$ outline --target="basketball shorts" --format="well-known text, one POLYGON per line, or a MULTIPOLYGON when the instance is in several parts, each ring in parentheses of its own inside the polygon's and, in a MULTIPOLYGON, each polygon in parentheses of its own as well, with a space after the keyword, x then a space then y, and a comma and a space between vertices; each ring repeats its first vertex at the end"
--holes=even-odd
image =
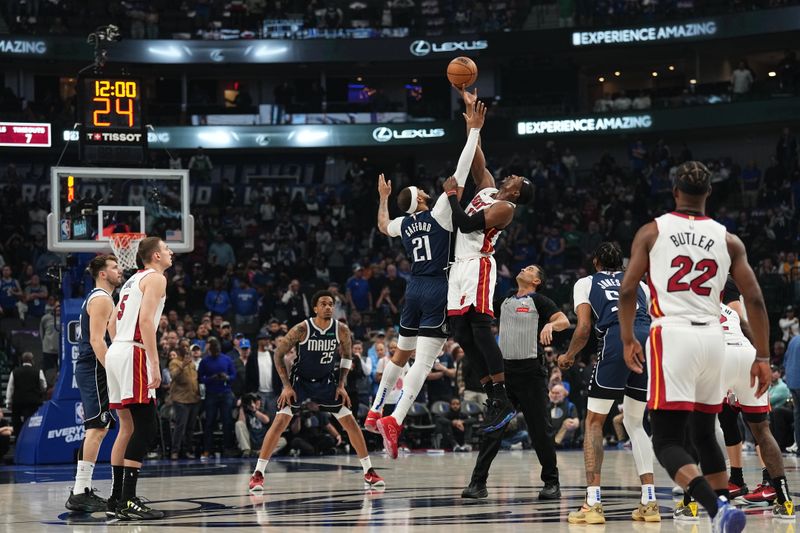
POLYGON ((473 306, 476 312, 494 316, 493 307, 494 292, 497 279, 497 270, 495 260, 492 256, 485 256, 462 260, 458 260, 451 266, 449 278, 447 304, 448 316, 456 316, 466 314, 473 306))
POLYGON ((89 429, 109 429, 114 427, 115 421, 109 406, 109 396, 105 369, 95 357, 87 357, 76 360, 74 373, 75 381, 80 393, 83 408, 84 428, 89 429))
POLYGON ((320 410, 331 413, 338 419, 353 413, 344 405, 341 400, 336 398, 336 393, 337 383, 334 378, 308 379, 297 376, 293 382, 293 388, 296 394, 296 399, 293 405, 285 407, 279 411, 279 414, 286 414, 291 416, 298 413, 303 404, 310 401, 318 405, 320 410))
POLYGON ((717 320, 708 325, 693 326, 687 319, 657 319, 651 328, 646 350, 649 376, 648 389, 648 408, 652 410, 670 410, 693 411, 715 414, 720 412, 725 391, 722 381, 722 371, 725 361, 725 346, 722 329, 717 320))
POLYGON ((126 342, 113 342, 106 355, 106 370, 108 382, 108 391, 110 407, 115 410, 131 404, 147 404, 154 400, 156 391, 148 388, 148 384, 151 380, 144 347, 138 343, 126 342))
POLYGON ((766 413, 770 411, 769 394, 765 394, 757 399, 755 395, 757 387, 750 387, 750 369, 756 355, 756 349, 748 342, 744 341, 740 343, 731 343, 725 345, 725 360, 723 370, 723 388, 730 390, 735 394, 739 409, 745 413, 766 413))
MULTIPOLYGON (((609 328, 604 336, 599 342, 599 359, 593 370, 588 390, 588 397, 592 398, 621 401, 625 395, 638 401, 645 402, 647 398, 647 369, 641 374, 635 373, 628 368, 624 360, 624 355, 619 326, 615 325, 609 328)), ((636 324, 634 328, 635 337, 644 347, 647 341, 649 332, 649 326, 636 324)))
POLYGON ((448 337, 447 316, 447 309, 448 279, 443 276, 420 276, 412 278, 407 287, 400 320, 400 334, 406 337, 423 336, 444 338, 448 337))

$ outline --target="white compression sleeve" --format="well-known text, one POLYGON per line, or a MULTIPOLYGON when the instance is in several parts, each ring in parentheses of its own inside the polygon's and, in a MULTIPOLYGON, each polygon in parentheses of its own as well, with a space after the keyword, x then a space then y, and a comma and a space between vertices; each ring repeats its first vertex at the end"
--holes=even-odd
POLYGON ((464 187, 468 176, 478 142, 480 133, 480 129, 472 128, 470 130, 466 144, 459 158, 456 170, 454 175, 457 181, 459 187, 464 187))
POLYGON ((394 411, 390 416, 394 417, 398 424, 402 424, 407 413, 414 402, 444 345, 445 339, 430 337, 418 337, 415 361, 406 375, 404 379, 402 392, 394 411))
POLYGON ((647 403, 635 400, 626 395, 623 400, 623 423, 630 438, 636 468, 639 476, 647 474, 653 473, 653 462, 654 454, 651 441, 643 427, 643 421, 646 404, 647 403))
POLYGON ((404 367, 396 365, 393 361, 388 361, 385 366, 372 408, 373 411, 381 412, 387 396, 388 394, 394 387, 401 375, 404 367))

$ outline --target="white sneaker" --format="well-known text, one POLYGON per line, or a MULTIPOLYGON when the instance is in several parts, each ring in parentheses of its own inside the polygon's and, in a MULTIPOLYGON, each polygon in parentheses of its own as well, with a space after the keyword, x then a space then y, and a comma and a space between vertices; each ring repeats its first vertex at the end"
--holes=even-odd
POLYGON ((787 452, 794 453, 798 453, 798 446, 796 442, 791 445, 791 446, 787 448, 787 452))

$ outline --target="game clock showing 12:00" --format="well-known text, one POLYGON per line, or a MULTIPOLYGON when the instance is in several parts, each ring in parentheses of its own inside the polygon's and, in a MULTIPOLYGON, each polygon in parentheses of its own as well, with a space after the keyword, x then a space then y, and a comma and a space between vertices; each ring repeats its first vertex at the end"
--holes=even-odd
POLYGON ((107 79, 94 78, 83 80, 84 87, 84 124, 92 128, 135 129, 141 129, 141 88, 138 80, 124 79, 107 79))

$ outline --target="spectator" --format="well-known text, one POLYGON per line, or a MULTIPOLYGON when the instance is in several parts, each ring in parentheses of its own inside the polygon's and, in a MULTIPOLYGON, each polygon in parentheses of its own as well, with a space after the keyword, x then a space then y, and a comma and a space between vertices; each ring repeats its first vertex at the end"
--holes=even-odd
POLYGON ((564 254, 566 247, 566 242, 557 226, 551 226, 548 231, 548 234, 543 238, 541 246, 544 260, 544 267, 553 267, 557 269, 563 267, 564 261, 564 254))
MULTIPOLYGON (((241 408, 235 425, 235 429, 238 446, 242 453, 242 457, 248 457, 254 455, 252 450, 260 450, 262 444, 271 423, 272 416, 264 412, 261 397, 256 394, 248 393, 243 396, 241 408)), ((281 435, 275 450, 280 450, 286 446, 287 440, 281 435)))
POLYGON ((782 331, 782 339, 784 343, 788 343, 792 337, 800 334, 800 322, 796 316, 794 306, 790 305, 785 308, 784 317, 779 320, 779 325, 782 331))
POLYGON ((334 302, 334 307, 333 320, 336 321, 347 320, 347 304, 346 300, 339 291, 339 284, 334 282, 330 282, 327 290, 331 292, 334 302))
POLYGON ((341 435, 331 422, 329 413, 320 411, 318 405, 312 402, 308 402, 302 406, 299 416, 295 417, 290 426, 289 449, 291 455, 298 456, 321 455, 330 453, 343 442, 341 435))
POLYGON ((215 278, 213 284, 214 288, 206 293, 205 300, 205 308, 216 314, 223 315, 227 315, 231 308, 231 300, 227 290, 224 289, 222 279, 220 278, 215 278))
POLYGON ((740 60, 738 66, 733 72, 731 78, 731 88, 734 100, 741 99, 750 92, 754 79, 751 71, 744 60, 740 60))
POLYGON ((225 268, 234 265, 236 260, 234 251, 231 245, 225 241, 224 236, 221 232, 218 232, 215 237, 215 241, 209 246, 208 255, 209 265, 225 268))
POLYGON ((245 338, 240 338, 236 343, 235 352, 230 356, 233 358, 236 376, 231 385, 232 392, 236 398, 241 398, 246 391, 246 370, 247 363, 251 355, 251 343, 249 339, 245 338))
POLYGON ((13 430, 12 426, 9 426, 7 420, 2 417, 2 413, 0 409, 0 462, 2 462, 3 457, 7 454, 10 448, 10 438, 13 434, 13 430))
POLYGON ((793 252, 787 252, 785 258, 786 260, 779 265, 779 273, 784 276, 785 281, 792 283, 800 281, 800 260, 798 260, 797 255, 793 252))
POLYGON ((8 383, 6 394, 6 407, 12 411, 12 425, 14 434, 18 435, 23 423, 34 414, 42 403, 44 393, 47 389, 47 384, 42 370, 35 369, 33 365, 33 354, 29 352, 24 352, 21 357, 22 364, 11 372, 8 383))
POLYGON ((358 403, 370 406, 372 401, 372 361, 367 353, 365 353, 363 343, 359 340, 355 340, 352 348, 354 360, 357 356, 363 373, 358 382, 358 403))
POLYGON ((45 309, 48 298, 48 291, 46 287, 41 285, 39 275, 33 274, 25 287, 23 299, 27 307, 26 314, 31 317, 39 319, 45 314, 45 309))
POLYGON ((285 306, 288 318, 287 325, 290 328, 308 318, 310 314, 310 309, 308 301, 305 295, 301 291, 301 285, 299 279, 293 279, 286 290, 281 297, 281 301, 285 306))
POLYGON ((435 421, 436 431, 440 438, 440 446, 447 449, 452 449, 456 452, 465 451, 471 451, 471 446, 468 444, 471 440, 473 420, 466 414, 461 411, 461 401, 457 398, 451 398, 449 402, 449 410, 443 415, 437 416, 435 421))
POLYGON ((565 148, 562 153, 561 162, 563 166, 569 183, 574 186, 577 178, 577 172, 579 165, 578 159, 575 154, 573 154, 569 148, 565 148))
POLYGON ((786 351, 783 363, 785 384, 790 389, 793 400, 794 410, 794 436, 796 445, 800 447, 800 335, 791 338, 786 351))
POLYGON ((555 434, 554 439, 554 444, 558 447, 569 447, 576 438, 580 426, 580 422, 575 405, 567 399, 567 391, 562 384, 556 384, 551 389, 549 393, 549 402, 548 406, 555 434))
POLYGON ((531 449, 531 444, 530 437, 527 428, 526 422, 522 413, 518 413, 507 425, 503 430, 504 434, 500 445, 501 449, 508 450, 519 444, 522 449, 531 449))
POLYGON ((776 160, 787 176, 790 176, 797 167, 798 163, 798 142, 787 126, 783 130, 776 147, 776 160))
POLYGON ((272 353, 269 348, 270 338, 266 331, 257 335, 257 355, 248 358, 245 370, 246 374, 246 392, 258 394, 261 407, 271 420, 277 412, 277 399, 282 389, 282 384, 275 365, 272 353))
POLYGON ((56 301, 51 312, 45 313, 40 320, 39 329, 39 334, 42 341, 42 360, 43 371, 47 374, 48 370, 57 368, 59 355, 61 324, 61 307, 60 302, 56 301))
POLYGON ((172 436, 171 459, 176 460, 182 457, 193 459, 195 456, 192 450, 194 430, 199 413, 200 401, 200 395, 198 373, 195 363, 195 357, 199 358, 200 348, 194 344, 188 352, 181 352, 182 356, 171 359, 168 368, 171 379, 170 392, 170 398, 172 403, 174 426, 172 436))
POLYGON ((368 282, 364 277, 363 267, 356 265, 353 271, 353 275, 348 281, 346 285, 346 294, 348 303, 351 308, 363 313, 372 310, 373 306, 372 298, 368 282))
POLYGON ((259 295, 256 289, 255 290, 245 278, 239 282, 239 286, 231 291, 232 306, 235 316, 235 323, 237 330, 249 335, 253 334, 258 329, 259 295))
POLYGON ((213 165, 210 159, 204 152, 202 147, 198 147, 196 152, 189 160, 187 168, 190 170, 190 175, 193 182, 198 183, 208 183, 210 180, 210 173, 213 168, 213 165))
POLYGON ((755 161, 750 159, 742 170, 740 175, 741 185, 741 189, 743 200, 743 206, 747 208, 751 208, 757 205, 758 198, 763 185, 762 180, 762 174, 755 161))
POLYGON ((456 374, 455 363, 450 353, 442 352, 434 363, 431 371, 427 377, 426 383, 428 399, 428 404, 432 404, 438 401, 450 401, 454 396, 453 380, 456 374))
POLYGON ((780 340, 776 340, 773 344, 772 351, 772 358, 771 360, 772 364, 779 365, 779 366, 784 364, 784 359, 787 347, 786 348, 786 343, 780 340))
POLYGON ((12 277, 12 269, 8 264, 2 267, 2 277, 0 277, 0 317, 8 318, 18 316, 18 312, 17 305, 23 297, 23 295, 19 281, 12 277))
POLYGON ((228 356, 221 353, 221 344, 215 337, 208 340, 208 349, 209 355, 203 358, 198 369, 199 382, 205 385, 205 394, 204 411, 206 418, 204 429, 204 446, 203 457, 208 458, 210 453, 214 451, 213 435, 219 420, 221 419, 223 430, 223 444, 226 450, 231 450, 234 446, 234 440, 232 410, 234 403, 234 399, 231 389, 231 384, 236 376, 234 364, 228 356))

